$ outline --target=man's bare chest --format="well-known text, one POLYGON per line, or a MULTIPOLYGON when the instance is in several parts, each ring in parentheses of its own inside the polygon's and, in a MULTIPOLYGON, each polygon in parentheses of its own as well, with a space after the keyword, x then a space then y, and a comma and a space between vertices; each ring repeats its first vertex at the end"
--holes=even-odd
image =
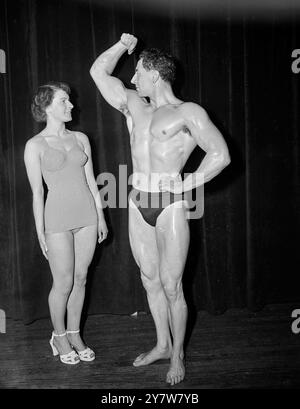
POLYGON ((145 143, 146 141, 151 144, 154 143, 159 143, 172 142, 172 138, 176 138, 181 132, 183 136, 189 134, 189 131, 186 126, 184 118, 179 113, 176 109, 161 107, 156 110, 145 110, 137 115, 133 118, 133 127, 132 131, 135 142, 145 143))

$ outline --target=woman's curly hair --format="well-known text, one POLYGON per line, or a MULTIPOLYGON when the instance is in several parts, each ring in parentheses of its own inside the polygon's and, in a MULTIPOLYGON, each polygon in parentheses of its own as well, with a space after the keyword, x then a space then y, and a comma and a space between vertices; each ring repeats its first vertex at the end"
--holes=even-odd
POLYGON ((47 117, 45 110, 52 102, 54 97, 55 92, 60 89, 64 91, 68 94, 70 94, 70 88, 67 83, 59 82, 49 82, 49 83, 39 86, 33 97, 31 107, 31 111, 34 119, 38 122, 45 122, 47 117))

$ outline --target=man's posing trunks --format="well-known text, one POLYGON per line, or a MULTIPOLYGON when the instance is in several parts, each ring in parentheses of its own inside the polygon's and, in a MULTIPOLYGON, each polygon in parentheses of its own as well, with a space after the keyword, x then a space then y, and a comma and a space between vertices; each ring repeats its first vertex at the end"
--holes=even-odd
POLYGON ((170 365, 165 381, 173 385, 183 380, 185 375, 183 344, 186 330, 187 308, 182 289, 182 277, 189 245, 189 228, 187 218, 187 211, 181 196, 183 192, 189 191, 210 180, 218 174, 231 162, 226 144, 217 128, 213 125, 204 109, 194 103, 180 101, 173 93, 171 84, 174 79, 175 67, 172 57, 156 49, 144 51, 141 55, 131 82, 135 85, 137 91, 126 89, 121 81, 111 75, 119 59, 126 50, 131 55, 138 40, 131 34, 122 34, 121 39, 96 59, 90 71, 92 77, 101 93, 108 103, 125 115, 130 136, 133 171, 133 191, 129 200, 129 236, 133 255, 140 269, 142 282, 146 291, 150 310, 156 327, 157 343, 152 350, 137 357, 134 362, 134 366, 146 365, 160 359, 170 359, 170 365), (191 153, 197 145, 207 152, 196 172, 182 181, 180 173, 191 153), (158 192, 171 192, 170 205, 159 209, 142 209, 138 203, 151 199, 163 199, 158 192))

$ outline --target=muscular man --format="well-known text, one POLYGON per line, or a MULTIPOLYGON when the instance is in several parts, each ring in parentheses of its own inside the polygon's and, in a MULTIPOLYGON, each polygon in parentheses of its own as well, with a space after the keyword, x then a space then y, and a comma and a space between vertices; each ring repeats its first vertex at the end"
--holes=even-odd
POLYGON ((160 359, 170 359, 170 365, 165 381, 173 385, 184 380, 185 372, 183 344, 186 330, 187 308, 182 288, 182 280, 189 244, 189 230, 186 207, 183 200, 183 193, 191 190, 210 180, 222 171, 230 162, 227 146, 221 134, 211 121, 203 108, 193 102, 184 102, 175 97, 171 87, 175 76, 175 66, 173 58, 160 50, 152 49, 143 51, 137 64, 134 76, 131 81, 136 86, 136 91, 125 88, 122 82, 111 75, 118 61, 124 52, 132 53, 138 40, 131 34, 122 34, 121 39, 97 58, 90 70, 91 75, 102 95, 108 103, 125 115, 130 136, 133 169, 132 190, 129 201, 129 235, 132 252, 141 272, 141 278, 146 292, 150 310, 156 327, 157 341, 156 345, 151 351, 139 355, 133 363, 135 367, 149 364, 160 359), (180 174, 189 156, 198 144, 206 153, 196 172, 182 180, 180 174), (161 207, 152 209, 149 205, 154 199, 159 201, 161 207), (167 205, 162 203, 167 193, 169 201, 167 205))

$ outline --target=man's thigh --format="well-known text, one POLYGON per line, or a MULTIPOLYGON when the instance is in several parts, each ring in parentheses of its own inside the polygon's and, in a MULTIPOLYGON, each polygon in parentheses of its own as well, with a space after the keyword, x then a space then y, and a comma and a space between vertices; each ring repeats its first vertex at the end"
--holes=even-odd
POLYGON ((132 251, 134 257, 136 262, 140 268, 148 267, 146 266, 150 264, 152 265, 154 264, 158 266, 159 262, 159 258, 155 228, 147 223, 143 218, 140 212, 134 203, 129 199, 129 238, 132 251))
POLYGON ((174 280, 181 279, 185 265, 188 252, 190 236, 189 227, 185 206, 177 206, 174 204, 169 206, 162 212, 157 221, 156 230, 157 243, 160 262, 160 272, 163 280, 165 274, 170 275, 174 280))

